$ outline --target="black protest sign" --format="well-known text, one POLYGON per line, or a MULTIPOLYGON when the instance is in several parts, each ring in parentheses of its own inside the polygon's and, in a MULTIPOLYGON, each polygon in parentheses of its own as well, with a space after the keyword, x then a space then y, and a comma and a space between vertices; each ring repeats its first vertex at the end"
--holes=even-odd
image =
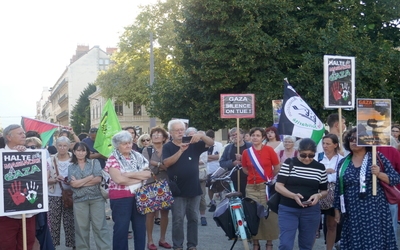
POLYGON ((23 152, 11 151, 0 151, 1 173, 0 172, 1 179, 0 184, 2 187, 2 191, 0 194, 1 201, 0 210, 0 215, 13 215, 27 213, 34 213, 47 211, 48 206, 47 177, 47 162, 45 157, 46 153, 45 150, 36 150, 34 151, 28 150, 23 152))
POLYGON ((255 101, 254 94, 220 94, 220 112, 221 118, 255 118, 255 101))
POLYGON ((353 109, 355 105, 355 58, 346 56, 337 56, 325 55, 324 58, 324 108, 349 108, 353 109))

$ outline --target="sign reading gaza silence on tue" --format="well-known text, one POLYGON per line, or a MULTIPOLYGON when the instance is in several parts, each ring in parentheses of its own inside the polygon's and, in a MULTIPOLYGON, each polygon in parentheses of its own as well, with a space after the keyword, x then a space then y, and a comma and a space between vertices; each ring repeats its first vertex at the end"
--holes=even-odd
POLYGON ((221 118, 255 118, 255 99, 254 94, 220 94, 220 104, 221 106, 220 110, 221 118))

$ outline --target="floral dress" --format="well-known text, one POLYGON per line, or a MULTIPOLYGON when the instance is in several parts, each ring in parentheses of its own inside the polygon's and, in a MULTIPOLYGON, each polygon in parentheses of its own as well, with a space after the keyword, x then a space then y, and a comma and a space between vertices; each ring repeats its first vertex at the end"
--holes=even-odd
MULTIPOLYGON (((368 162, 366 169, 366 197, 362 198, 359 197, 360 191, 360 187, 359 180, 361 167, 356 168, 351 160, 343 176, 344 192, 344 197, 346 213, 342 214, 343 225, 341 239, 341 250, 348 250, 360 249, 365 250, 386 249, 384 250, 398 249, 396 243, 389 206, 382 187, 379 180, 377 182, 377 196, 372 196, 372 177, 371 168, 372 162, 371 153, 367 152, 368 162)), ((400 183, 400 175, 394 170, 389 161, 382 154, 378 153, 384 166, 384 172, 388 175, 391 186, 400 183)), ((335 194, 334 208, 340 210, 340 185, 336 185, 335 194)), ((337 176, 337 183, 340 183, 339 174, 342 169, 339 169, 337 176)), ((340 168, 344 162, 345 158, 339 164, 340 168)), ((377 158, 377 164, 379 167, 379 162, 377 158)))

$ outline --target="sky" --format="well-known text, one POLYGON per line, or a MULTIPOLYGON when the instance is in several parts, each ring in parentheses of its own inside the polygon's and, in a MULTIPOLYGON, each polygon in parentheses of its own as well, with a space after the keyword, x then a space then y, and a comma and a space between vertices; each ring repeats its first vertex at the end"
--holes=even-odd
POLYGON ((137 6, 155 3, 157 0, 115 0, 111 1, 99 0, 70 0, 66 1, 40 0, 35 1, 27 0, 19 1, 1 1, 0 6, 0 49, 2 57, 0 61, 0 129, 12 124, 20 124, 21 116, 34 117, 36 113, 36 101, 40 100, 43 87, 53 87, 56 82, 69 64, 72 57, 75 53, 77 45, 87 45, 91 48, 97 45, 105 51, 107 47, 116 47, 125 27, 132 25, 140 10, 137 6))

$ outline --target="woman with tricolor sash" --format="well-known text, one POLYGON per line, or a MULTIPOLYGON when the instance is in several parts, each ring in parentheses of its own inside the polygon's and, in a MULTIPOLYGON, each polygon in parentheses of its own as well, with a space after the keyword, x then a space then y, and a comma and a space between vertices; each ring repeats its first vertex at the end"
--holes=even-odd
POLYGON ((384 182, 392 185, 396 185, 400 183, 400 175, 393 168, 389 160, 380 153, 377 153, 377 164, 383 165, 384 171, 380 172, 380 167, 372 164, 372 147, 357 146, 357 128, 353 128, 344 137, 344 148, 351 152, 348 156, 340 161, 337 176, 334 201, 335 215, 335 219, 338 224, 342 220, 343 222, 340 248, 343 250, 350 249, 386 249, 384 250, 398 249, 396 243, 389 206, 383 189, 380 182, 384 182), (372 178, 374 174, 377 178, 377 195, 372 195, 372 178))
MULTIPOLYGON (((248 175, 247 180, 246 193, 247 197, 255 200, 267 208, 266 199, 266 195, 269 196, 268 186, 271 185, 275 175, 279 172, 280 164, 278 157, 273 148, 262 144, 263 140, 267 137, 264 128, 256 127, 250 130, 250 135, 253 146, 243 152, 242 161, 243 172, 248 175)), ((267 240, 266 247, 267 250, 273 250, 272 240, 278 239, 279 235, 278 222, 277 214, 271 211, 267 219, 263 218, 260 219, 258 234, 253 237, 253 250, 257 250, 260 249, 259 240, 267 240)))

